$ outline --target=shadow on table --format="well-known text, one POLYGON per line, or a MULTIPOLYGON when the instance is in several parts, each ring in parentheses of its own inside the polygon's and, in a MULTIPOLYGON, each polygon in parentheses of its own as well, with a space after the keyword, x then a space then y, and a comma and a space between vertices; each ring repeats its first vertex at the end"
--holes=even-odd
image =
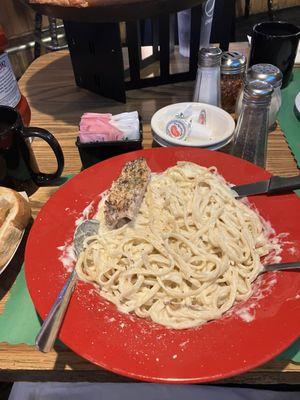
MULTIPOLYGON (((26 94, 30 100, 31 108, 43 114, 54 116, 56 120, 60 120, 68 124, 77 125, 82 114, 87 111, 92 112, 109 112, 116 113, 125 111, 130 108, 123 104, 77 87, 75 82, 69 54, 65 55, 45 65, 40 69, 36 69, 33 75, 26 81, 26 94)), ((44 59, 50 56, 45 55, 44 59)), ((35 63, 40 62, 39 58, 35 63)))
POLYGON ((26 229, 24 235, 20 244, 13 258, 5 270, 1 275, 0 284, 0 301, 4 297, 11 287, 15 281, 20 271, 24 261, 25 248, 29 233, 33 223, 33 218, 30 223, 26 229))
POLYGON ((63 185, 65 183, 70 179, 70 176, 63 176, 61 177, 60 177, 51 182, 50 182, 46 185, 49 187, 54 187, 58 186, 59 187, 63 185))
POLYGON ((57 353, 57 357, 55 363, 55 365, 52 371, 54 375, 52 380, 55 380, 55 376, 59 377, 59 381, 69 381, 102 382, 136 382, 131 379, 114 373, 106 370, 98 366, 91 363, 75 353, 64 345, 58 342, 54 348, 57 353))
POLYGON ((42 60, 38 59, 35 62, 35 66, 33 74, 27 79, 25 92, 29 99, 33 114, 33 124, 35 123, 34 118, 37 111, 45 116, 39 116, 40 120, 44 119, 49 123, 46 116, 52 116, 58 121, 57 132, 59 129, 59 120, 71 126, 71 129, 79 129, 77 128, 81 115, 85 112, 96 112, 117 114, 122 112, 138 110, 142 117, 143 121, 149 121, 156 110, 171 103, 178 102, 178 94, 180 94, 180 102, 190 101, 192 97, 193 87, 193 82, 185 82, 176 84, 176 92, 173 85, 165 85, 136 90, 127 91, 127 103, 123 104, 113 100, 77 87, 74 78, 73 71, 69 54, 67 53, 48 63, 46 62, 50 59, 51 54, 43 56, 42 60), (37 67, 38 62, 41 67, 37 67))

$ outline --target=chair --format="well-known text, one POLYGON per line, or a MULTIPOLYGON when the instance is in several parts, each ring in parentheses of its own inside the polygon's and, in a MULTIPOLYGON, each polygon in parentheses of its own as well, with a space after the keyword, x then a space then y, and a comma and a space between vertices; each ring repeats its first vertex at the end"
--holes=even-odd
MULTIPOLYGON (((273 4, 273 0, 267 0, 268 10, 269 19, 272 21, 274 20, 274 13, 273 4)), ((248 18, 250 13, 250 1, 252 0, 245 0, 245 17, 248 18)))
POLYGON ((49 27, 45 29, 42 28, 42 14, 36 12, 35 17, 35 25, 34 36, 35 40, 34 53, 34 57, 35 59, 41 55, 41 46, 45 47, 47 50, 54 51, 64 49, 68 47, 67 43, 59 44, 59 36, 64 36, 64 33, 59 34, 60 29, 63 28, 63 25, 58 25, 57 19, 52 17, 48 17, 49 27), (48 34, 50 34, 50 44, 43 40, 43 37, 48 34))

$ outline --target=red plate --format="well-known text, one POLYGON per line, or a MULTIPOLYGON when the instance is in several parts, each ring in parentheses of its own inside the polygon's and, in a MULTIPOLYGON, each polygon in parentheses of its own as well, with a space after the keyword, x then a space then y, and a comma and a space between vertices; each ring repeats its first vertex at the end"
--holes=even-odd
MULTIPOLYGON (((59 338, 75 352, 90 361, 109 370, 132 378, 154 382, 183 383, 206 382, 228 377, 244 372, 269 360, 281 352, 298 337, 300 325, 300 274, 296 272, 278 272, 262 275, 256 283, 255 296, 242 304, 235 306, 233 311, 219 319, 196 328, 179 331, 168 329, 132 315, 121 314, 115 307, 96 294, 91 285, 79 282, 68 309, 59 338)), ((46 316, 68 274, 59 259, 61 252, 58 247, 71 240, 74 230, 74 223, 86 205, 111 185, 113 179, 117 178, 125 162, 140 156, 145 156, 152 171, 160 172, 182 160, 188 160, 204 166, 216 166, 221 174, 231 183, 241 184, 267 179, 271 174, 245 161, 225 154, 204 150, 180 148, 160 148, 129 153, 107 160, 88 169, 73 178, 54 194, 41 210, 30 233, 25 256, 27 286, 36 308, 42 319, 46 316)), ((265 219, 269 220, 277 233, 288 233, 283 247, 282 261, 300 260, 300 200, 293 194, 271 196, 256 196, 251 199, 265 219)))

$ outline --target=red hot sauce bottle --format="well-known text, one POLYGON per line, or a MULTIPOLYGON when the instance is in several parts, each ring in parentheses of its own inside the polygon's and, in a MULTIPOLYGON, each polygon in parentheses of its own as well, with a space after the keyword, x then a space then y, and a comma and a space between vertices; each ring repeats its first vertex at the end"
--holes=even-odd
POLYGON ((0 105, 10 106, 16 109, 20 114, 22 118, 24 125, 27 126, 29 125, 31 117, 31 111, 27 101, 25 97, 21 93, 10 62, 6 50, 8 42, 3 29, 0 25, 0 105))

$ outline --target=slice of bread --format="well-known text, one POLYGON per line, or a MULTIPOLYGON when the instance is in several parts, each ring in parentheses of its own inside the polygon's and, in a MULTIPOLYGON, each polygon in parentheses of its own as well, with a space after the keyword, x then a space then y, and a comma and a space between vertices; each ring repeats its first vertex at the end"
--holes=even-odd
POLYGON ((0 187, 0 271, 10 259, 16 249, 23 232, 27 225, 31 217, 31 210, 28 201, 15 191, 4 187, 0 187))

